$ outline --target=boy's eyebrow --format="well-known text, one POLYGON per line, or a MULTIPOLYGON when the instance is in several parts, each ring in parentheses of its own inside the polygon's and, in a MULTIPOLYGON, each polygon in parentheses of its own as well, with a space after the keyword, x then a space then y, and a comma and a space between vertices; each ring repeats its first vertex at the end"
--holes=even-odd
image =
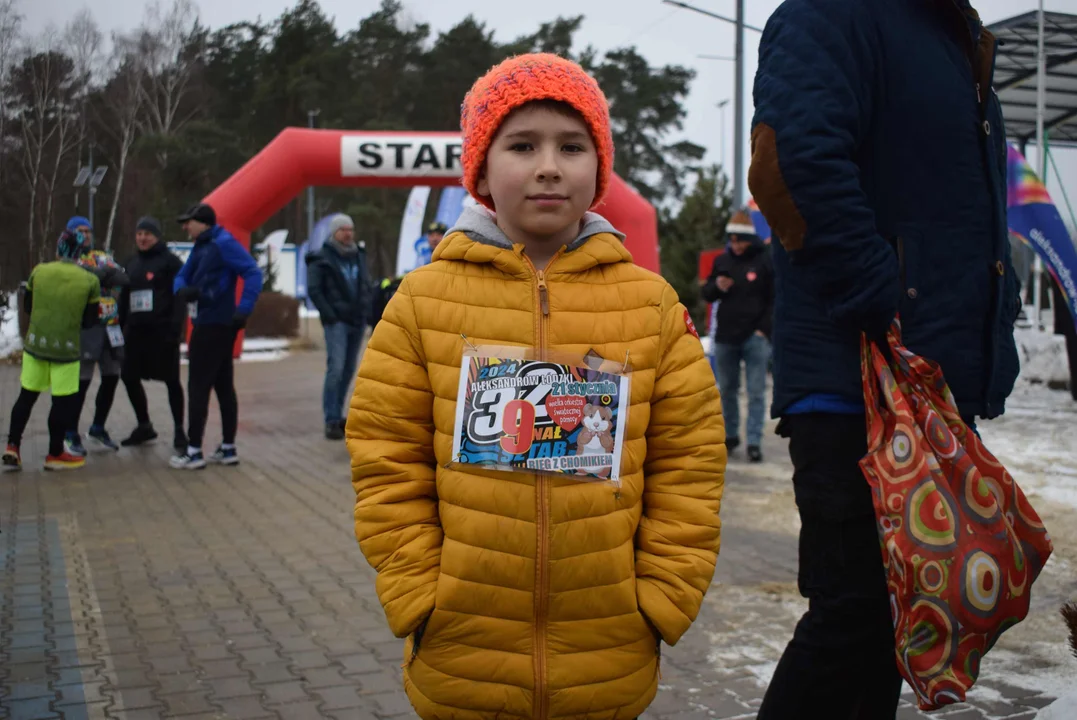
MULTIPOLYGON (((503 136, 506 139, 530 139, 542 134, 540 131, 531 129, 522 129, 508 133, 503 136)), ((563 140, 567 139, 571 140, 576 139, 589 139, 591 135, 587 132, 579 130, 570 130, 556 133, 557 137, 563 140)))

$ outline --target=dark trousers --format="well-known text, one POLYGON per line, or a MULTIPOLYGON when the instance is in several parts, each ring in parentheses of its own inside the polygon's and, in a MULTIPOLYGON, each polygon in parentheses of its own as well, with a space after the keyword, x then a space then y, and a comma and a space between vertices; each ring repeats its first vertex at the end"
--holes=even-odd
MULTIPOLYGON (((130 363, 125 363, 122 374, 122 378, 130 401, 139 425, 151 425, 148 408, 148 401, 137 366, 130 363)), ((170 408, 173 419, 175 432, 179 434, 183 431, 184 415, 184 394, 177 366, 177 372, 165 380, 170 408)))
POLYGON ((866 453, 865 418, 861 415, 803 414, 785 417, 779 425, 779 434, 789 439, 789 449, 794 468, 793 485, 801 522, 798 583, 801 594, 810 601, 808 611, 799 622, 772 679, 758 716, 760 720, 791 720, 817 715, 833 720, 892 720, 896 714, 902 683, 895 657, 894 630, 870 489, 857 463, 866 453))
MULTIPOLYGON (((92 426, 104 427, 112 407, 120 378, 118 375, 101 376, 101 382, 95 399, 95 411, 92 426)), ((75 414, 73 427, 77 430, 78 422, 84 406, 91 380, 81 380, 77 397, 77 409, 75 414)))
POLYGON ((221 412, 223 444, 231 444, 235 442, 238 420, 238 403, 234 385, 233 348, 237 332, 231 325, 200 325, 193 328, 188 350, 189 366, 188 390, 189 398, 189 444, 195 448, 201 448, 208 412, 210 392, 216 393, 221 412))
MULTIPOLYGON (((64 453, 64 440, 66 432, 76 424, 79 405, 79 394, 52 397, 52 406, 48 420, 49 436, 49 456, 58 456, 64 453)), ((9 444, 19 447, 27 424, 40 393, 24 389, 20 393, 12 409, 8 440, 9 444)))

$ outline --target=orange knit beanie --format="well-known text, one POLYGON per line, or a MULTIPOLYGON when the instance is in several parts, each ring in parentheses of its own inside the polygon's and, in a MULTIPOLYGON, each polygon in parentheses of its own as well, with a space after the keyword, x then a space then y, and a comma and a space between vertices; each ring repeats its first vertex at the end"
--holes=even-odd
POLYGON ((464 99, 461 110, 461 126, 463 133, 462 165, 464 186, 477 201, 493 209, 492 199, 478 194, 477 185, 490 145, 501 124, 512 111, 528 102, 546 100, 565 102, 577 110, 589 127, 596 146, 599 161, 596 194, 592 208, 598 205, 606 195, 613 162, 613 147, 608 102, 597 82, 577 64, 553 54, 543 53, 522 55, 507 59, 493 68, 477 81, 464 99))

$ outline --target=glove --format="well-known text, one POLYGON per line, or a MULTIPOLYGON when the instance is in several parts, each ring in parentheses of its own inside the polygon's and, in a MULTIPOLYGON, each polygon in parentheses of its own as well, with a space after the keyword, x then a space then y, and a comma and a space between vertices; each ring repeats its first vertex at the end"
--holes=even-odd
POLYGON ((238 312, 233 315, 232 322, 232 327, 236 330, 242 330, 246 326, 249 316, 249 314, 238 312))

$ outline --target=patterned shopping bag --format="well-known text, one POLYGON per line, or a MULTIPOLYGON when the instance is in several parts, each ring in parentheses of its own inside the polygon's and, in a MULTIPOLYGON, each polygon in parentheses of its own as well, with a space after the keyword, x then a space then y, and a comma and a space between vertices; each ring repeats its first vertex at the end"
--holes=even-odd
POLYGON ((1029 609, 1031 587, 1053 550, 1044 525, 1011 476, 961 419, 938 364, 912 354, 901 344, 899 323, 895 321, 888 335, 890 359, 865 338, 862 342, 862 375, 867 411, 868 453, 859 463, 872 489, 895 627, 897 663, 903 676, 916 693, 922 711, 962 701, 978 677, 980 661, 1005 631, 1024 619, 1029 609))

